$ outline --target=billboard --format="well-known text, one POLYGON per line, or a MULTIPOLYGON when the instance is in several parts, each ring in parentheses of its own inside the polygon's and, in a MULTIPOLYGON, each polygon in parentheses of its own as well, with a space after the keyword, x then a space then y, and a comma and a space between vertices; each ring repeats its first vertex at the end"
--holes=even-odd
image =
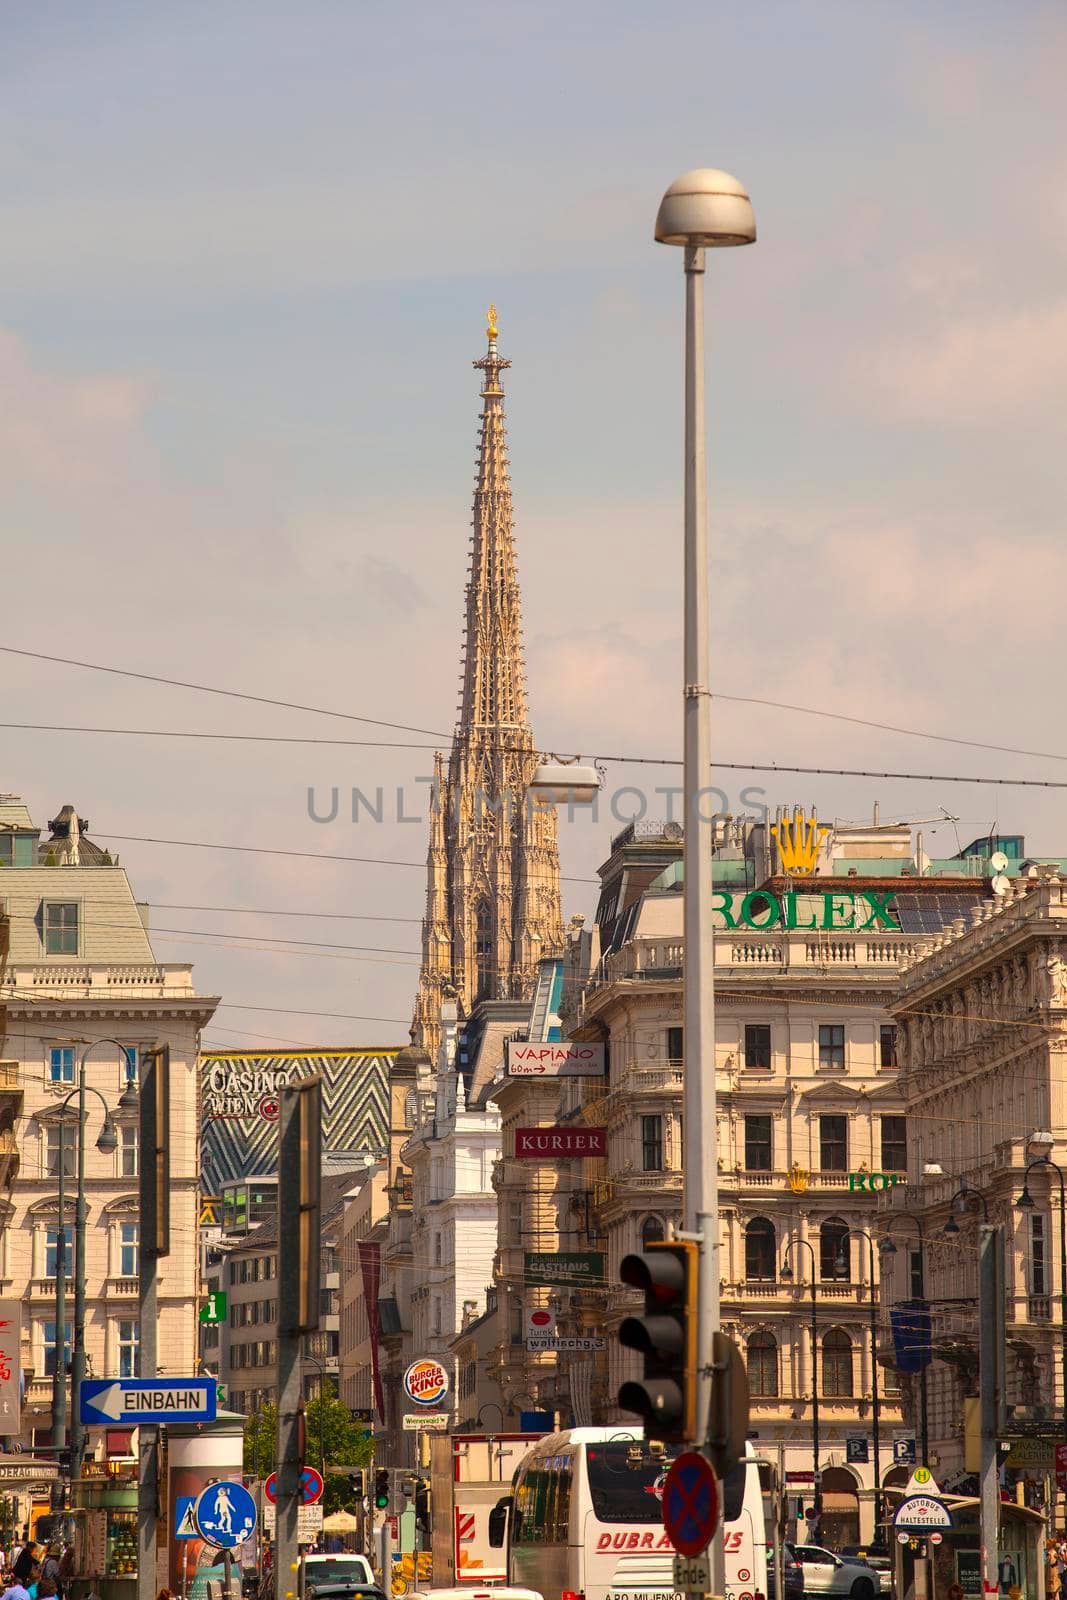
POLYGON ((551 1077, 602 1076, 605 1072, 605 1047, 604 1043, 550 1042, 507 1040, 506 1045, 506 1074, 511 1077, 551 1077))
POLYGON ((591 1157, 603 1157, 607 1155, 606 1127, 549 1126, 545 1127, 517 1128, 515 1134, 515 1157, 520 1158, 554 1160, 563 1158, 576 1159, 591 1157))

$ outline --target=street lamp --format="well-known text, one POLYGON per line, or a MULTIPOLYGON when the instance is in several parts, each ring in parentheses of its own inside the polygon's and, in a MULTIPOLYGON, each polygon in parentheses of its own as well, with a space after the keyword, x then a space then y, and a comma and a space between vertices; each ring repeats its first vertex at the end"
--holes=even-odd
POLYGON ((306 1349, 303 1353, 303 1358, 312 1362, 318 1370, 320 1379, 320 1386, 318 1395, 319 1405, 319 1440, 320 1474, 325 1477, 324 1428, 324 1413, 326 1372, 324 1364, 321 1359, 306 1349))
MULTIPOLYGON (((1055 1172, 1059 1183, 1061 1224, 1060 1237, 1060 1280, 1063 1405, 1063 1427, 1065 1440, 1067 1440, 1067 1195, 1063 1171, 1059 1164, 1052 1160, 1047 1152, 1031 1160, 1025 1169, 1023 1190, 1016 1204, 1016 1209, 1032 1212, 1037 1208, 1029 1189, 1029 1175, 1035 1168, 1046 1167, 1055 1172)), ((1045 1139, 1039 1134, 1035 1134, 1030 1143, 1040 1146, 1045 1144, 1045 1139)))
POLYGON ((817 1332, 816 1263, 814 1249, 808 1240, 795 1238, 787 1241, 785 1246, 786 1258, 780 1270, 780 1277, 783 1282, 792 1283, 794 1275, 788 1259, 789 1251, 802 1245, 807 1249, 811 1258, 811 1275, 810 1286, 811 1308, 812 1410, 813 1485, 813 1501, 816 1525, 820 1525, 822 1510, 822 1496, 819 1442, 818 1356, 817 1332))
POLYGON ((78 1084, 57 1107, 60 1131, 59 1152, 59 1222, 57 1247, 55 1357, 59 1384, 53 1383, 53 1437, 57 1451, 67 1446, 67 1412, 64 1351, 66 1336, 65 1253, 65 1115, 72 1101, 77 1099, 76 1194, 74 1252, 75 1303, 71 1360, 70 1481, 80 1479, 85 1435, 79 1412, 80 1386, 86 1374, 85 1329, 86 1307, 86 1275, 85 1266, 87 1211, 85 1188, 85 1133, 87 1117, 87 1093, 91 1091, 100 1101, 105 1118, 95 1146, 103 1154, 115 1152, 119 1141, 111 1111, 101 1091, 86 1083, 86 1061, 91 1052, 104 1044, 117 1047, 126 1061, 126 1086, 118 1106, 125 1110, 137 1105, 135 1058, 125 1044, 113 1038, 104 1038, 87 1043, 79 1059, 78 1084))
MULTIPOLYGON (((710 672, 703 289, 706 249, 754 243, 756 232, 752 205, 743 187, 731 176, 713 169, 697 169, 672 182, 661 201, 654 229, 657 242, 683 247, 685 284, 684 591, 684 998, 685 1064, 683 1094, 684 1136, 683 1156, 685 1228, 700 1241, 697 1368, 699 1374, 698 1409, 701 1431, 706 1427, 710 1402, 714 1336, 720 1320, 719 1227, 712 908, 713 874, 711 842, 699 801, 711 774, 710 672)), ((721 1527, 712 1543, 711 1582, 713 1593, 724 1594, 725 1574, 721 1527)))
POLYGON ((965 1179, 949 1201, 949 1215, 943 1229, 944 1234, 951 1237, 961 1232, 955 1218, 955 1208, 958 1202, 967 1209, 975 1209, 973 1202, 977 1202, 981 1208, 984 1223, 989 1223, 988 1205, 982 1192, 969 1185, 965 1179))
MULTIPOLYGON (((880 1425, 880 1398, 878 1382, 877 1339, 877 1296, 875 1290, 875 1243, 871 1233, 862 1229, 850 1229, 849 1234, 864 1238, 867 1242, 869 1250, 869 1308, 871 1365, 874 1496, 874 1518, 876 1538, 881 1519, 880 1425)), ((842 1243, 842 1254, 838 1262, 844 1266, 847 1274, 848 1262, 842 1256, 847 1245, 847 1240, 842 1243)))
MULTIPOLYGON (((899 1219, 911 1221, 916 1227, 918 1238, 919 1276, 919 1299, 925 1303, 925 1231, 921 1215, 909 1210, 902 1209, 892 1213, 888 1219, 888 1230, 892 1229, 893 1223, 899 1219)), ((929 1366, 929 1360, 921 1367, 920 1410, 920 1438, 921 1464, 928 1464, 929 1456, 927 1375, 929 1366)), ((897 1255, 897 1246, 888 1234, 880 1242, 880 1250, 883 1257, 897 1255)))

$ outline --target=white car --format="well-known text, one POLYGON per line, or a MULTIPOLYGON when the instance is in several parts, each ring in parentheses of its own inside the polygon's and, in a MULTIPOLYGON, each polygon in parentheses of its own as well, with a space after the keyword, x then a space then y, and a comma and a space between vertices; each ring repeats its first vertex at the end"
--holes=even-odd
POLYGON ((345 1583, 352 1583, 358 1585, 377 1586, 370 1564, 364 1556, 351 1552, 343 1551, 303 1556, 300 1563, 300 1592, 309 1599, 315 1586, 345 1583))
POLYGON ((810 1544, 789 1545, 790 1558, 802 1567, 804 1595, 819 1595, 847 1596, 854 1600, 874 1600, 881 1592, 880 1574, 864 1562, 847 1560, 824 1548, 810 1544))

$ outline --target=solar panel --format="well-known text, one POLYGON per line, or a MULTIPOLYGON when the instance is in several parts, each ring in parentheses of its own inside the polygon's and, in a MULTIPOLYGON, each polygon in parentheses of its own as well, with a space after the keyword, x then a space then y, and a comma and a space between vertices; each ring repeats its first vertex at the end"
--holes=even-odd
POLYGON ((982 902, 985 894, 977 889, 969 892, 937 893, 897 893, 892 904, 903 932, 917 934, 935 934, 943 931, 961 917, 968 924, 971 909, 982 902))

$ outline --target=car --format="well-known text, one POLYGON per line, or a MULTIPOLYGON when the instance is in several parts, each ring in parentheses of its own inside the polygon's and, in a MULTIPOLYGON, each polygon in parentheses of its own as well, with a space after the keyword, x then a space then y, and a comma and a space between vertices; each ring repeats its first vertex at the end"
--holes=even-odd
POLYGON ((805 1596, 849 1596, 853 1600, 874 1600, 881 1592, 881 1575, 866 1562, 846 1560, 833 1552, 812 1544, 786 1546, 790 1559, 803 1567, 803 1592, 805 1596))
POLYGON ((892 1554, 886 1546, 874 1543, 867 1545, 849 1545, 842 1548, 839 1553, 842 1558, 849 1561, 857 1561, 868 1565, 880 1575, 883 1592, 892 1587, 894 1566, 892 1554))
POLYGON ((309 1554, 303 1557, 300 1564, 300 1588, 303 1595, 309 1597, 323 1586, 342 1585, 370 1588, 378 1587, 369 1562, 365 1556, 353 1552, 342 1551, 334 1553, 309 1554))
MULTIPOLYGON (((803 1568, 800 1563, 791 1559, 787 1549, 783 1547, 783 1578, 784 1600, 803 1600, 804 1591, 803 1568)), ((774 1552, 772 1547, 767 1548, 767 1586, 768 1600, 777 1600, 774 1552)))
POLYGON ((465 1585, 459 1588, 420 1588, 408 1596, 406 1600, 545 1600, 540 1592, 522 1587, 509 1586, 504 1583, 496 1584, 491 1581, 483 1585, 465 1585))
POLYGON ((354 1581, 332 1581, 316 1583, 313 1588, 308 1590, 309 1596, 313 1594, 315 1600, 387 1600, 384 1591, 376 1585, 370 1586, 354 1581))

